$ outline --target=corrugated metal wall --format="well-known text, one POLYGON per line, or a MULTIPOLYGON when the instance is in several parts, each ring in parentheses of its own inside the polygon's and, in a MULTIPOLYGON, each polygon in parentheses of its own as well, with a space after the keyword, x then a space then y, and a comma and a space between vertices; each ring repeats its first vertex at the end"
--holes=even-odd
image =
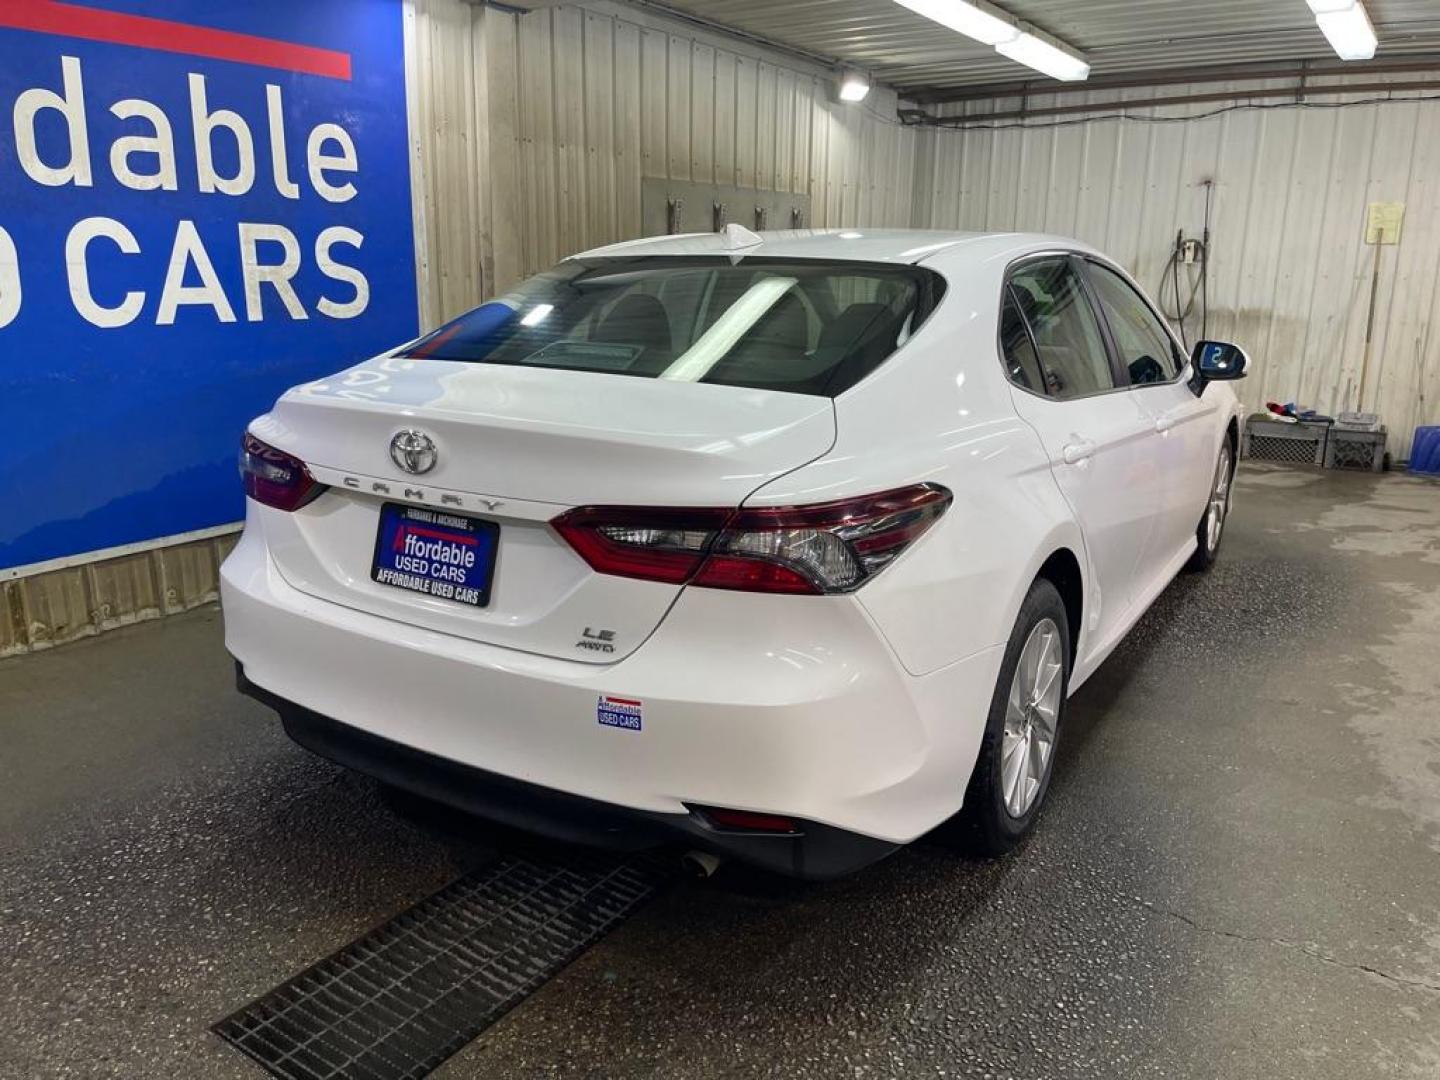
POLYGON ((641 179, 659 177, 812 194, 812 225, 910 225, 912 217, 916 131, 897 124, 894 93, 879 89, 859 108, 831 102, 833 73, 819 66, 636 9, 601 4, 549 8, 521 15, 453 0, 415 0, 411 13, 415 46, 424 246, 421 279, 430 326, 578 250, 641 235, 641 179))
POLYGON ((236 533, 196 540, 0 583, 0 657, 55 646, 133 623, 189 610, 218 599, 218 567, 238 539, 236 533))
MULTIPOLYGON (((1367 203, 1407 203, 1401 243, 1382 248, 1375 335, 1364 403, 1388 422, 1392 454, 1407 454, 1415 424, 1440 422, 1440 333, 1432 333, 1440 306, 1440 101, 1411 100, 1382 104, 1233 111, 1203 119, 1178 119, 1225 103, 1137 110, 1143 116, 1173 121, 1065 118, 1067 123, 1021 130, 934 130, 927 218, 936 227, 1037 230, 1076 236, 1111 253, 1155 293, 1179 229, 1197 237, 1203 228, 1206 180, 1213 180, 1209 335, 1236 340, 1251 351, 1255 373, 1238 387, 1249 406, 1295 400, 1329 412, 1357 402, 1375 250, 1363 243, 1367 203)), ((1018 100, 951 106, 949 116, 1017 108, 1018 100)), ((1165 88, 1164 94, 1250 89, 1254 83, 1165 88)), ((1312 99, 1323 104, 1376 97, 1372 94, 1312 99)), ((1033 96, 1027 106, 1044 109, 1052 99, 1033 96)), ((1142 89, 1126 93, 1133 100, 1155 93, 1142 89)))

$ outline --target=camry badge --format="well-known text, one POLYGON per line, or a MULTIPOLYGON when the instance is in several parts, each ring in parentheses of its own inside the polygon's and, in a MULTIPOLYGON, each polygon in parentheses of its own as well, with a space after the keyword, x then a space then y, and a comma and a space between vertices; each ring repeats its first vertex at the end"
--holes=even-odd
POLYGON ((410 474, 424 474, 433 469, 437 461, 438 453, 434 441, 423 432, 411 428, 397 432, 392 438, 390 444, 390 457, 397 467, 410 474))

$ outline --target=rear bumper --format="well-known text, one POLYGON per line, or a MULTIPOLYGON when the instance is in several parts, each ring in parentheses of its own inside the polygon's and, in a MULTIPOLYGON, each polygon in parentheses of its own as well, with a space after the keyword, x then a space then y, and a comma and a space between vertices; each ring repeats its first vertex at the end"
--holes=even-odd
POLYGON ((503 825, 568 843, 626 851, 672 846, 687 850, 702 850, 796 878, 825 879, 850 873, 889 855, 898 845, 817 823, 797 821, 797 832, 776 835, 722 830, 711 825, 699 813, 669 814, 633 810, 518 781, 421 751, 353 728, 278 697, 250 682, 236 662, 237 689, 277 711, 290 738, 313 753, 407 791, 503 825))
POLYGON ((987 650, 920 678, 907 674, 854 597, 792 597, 686 589, 655 633, 635 653, 610 666, 553 658, 471 641, 372 615, 301 593, 279 575, 257 530, 248 530, 221 570, 226 643, 248 680, 276 702, 297 740, 327 756, 482 814, 559 836, 556 827, 515 819, 504 798, 474 802, 469 786, 554 795, 558 805, 584 807, 569 823, 618 815, 623 823, 793 873, 820 876, 854 868, 933 828, 957 810, 976 755, 998 668, 999 650, 987 650), (740 835, 788 853, 764 856, 709 829, 690 807, 729 807, 807 822, 801 841, 740 835), (608 695, 640 703, 642 716, 632 730, 603 722, 601 700, 608 695), (845 857, 821 856, 831 832, 855 835, 845 857), (424 791, 437 775, 449 778, 444 790, 424 791), (407 783, 412 770, 430 778, 407 783))

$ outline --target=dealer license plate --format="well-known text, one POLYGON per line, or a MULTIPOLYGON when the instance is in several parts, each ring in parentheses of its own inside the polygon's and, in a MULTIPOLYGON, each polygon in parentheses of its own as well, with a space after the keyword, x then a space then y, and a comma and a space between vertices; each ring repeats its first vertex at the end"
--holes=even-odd
POLYGON ((434 509, 385 502, 381 510, 371 577, 377 583, 482 608, 489 602, 500 527, 496 523, 434 509))

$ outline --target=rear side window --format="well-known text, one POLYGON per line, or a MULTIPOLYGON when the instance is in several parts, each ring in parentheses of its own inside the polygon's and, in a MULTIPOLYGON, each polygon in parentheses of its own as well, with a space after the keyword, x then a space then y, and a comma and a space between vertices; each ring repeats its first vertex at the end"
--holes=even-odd
POLYGON ((1170 381, 1176 377, 1183 365, 1173 340, 1143 297, 1119 275, 1101 264, 1090 262, 1089 267, 1090 279, 1109 326, 1122 362, 1128 370, 1130 382, 1137 385, 1170 381))
POLYGON ((1024 264, 1011 275, 1009 290, 1031 332, 1046 394, 1059 400, 1082 397, 1114 389, 1115 382, 1098 320, 1083 290, 1080 280, 1068 257, 1055 257, 1024 264))
POLYGON ((1001 342, 1007 374, 1012 382, 1038 394, 1046 394, 1045 382, 1039 365, 1039 361, 1021 310, 1010 289, 1007 285, 1002 311, 1001 332, 1001 342))
POLYGON ((937 303, 944 286, 937 274, 916 267, 866 263, 748 258, 736 263, 725 257, 610 259, 567 262, 522 284, 516 291, 454 320, 411 346, 409 356, 480 363, 564 369, 835 396, 874 370, 908 339, 937 303))

